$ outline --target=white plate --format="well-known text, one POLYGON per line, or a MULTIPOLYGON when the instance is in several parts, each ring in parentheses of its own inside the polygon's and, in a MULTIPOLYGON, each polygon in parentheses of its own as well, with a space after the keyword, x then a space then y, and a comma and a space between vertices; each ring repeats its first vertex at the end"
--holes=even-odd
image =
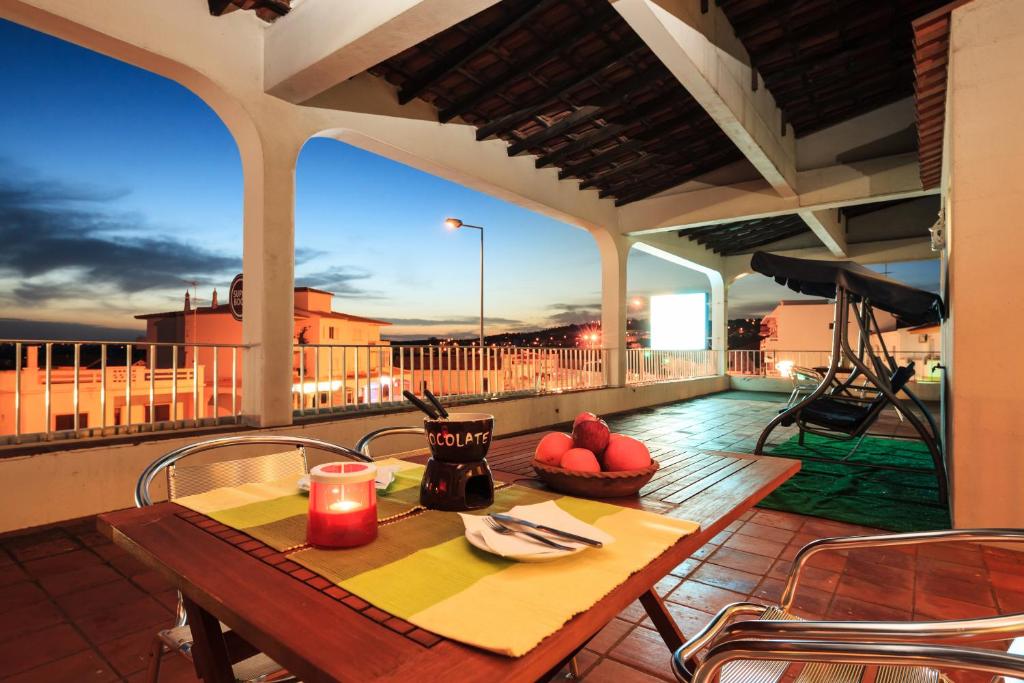
MULTIPOLYGON (((563 551, 537 543, 538 551, 534 553, 524 554, 500 555, 494 552, 479 533, 466 530, 465 535, 469 543, 475 547, 485 552, 514 561, 536 563, 547 562, 571 556, 587 550, 589 546, 583 545, 570 551, 563 551)), ((551 538, 556 542, 561 542, 557 538, 551 538)))
MULTIPOLYGON (((379 491, 384 491, 394 482, 396 468, 390 467, 379 467, 376 473, 376 484, 375 488, 379 491)), ((304 475, 298 479, 297 484, 298 489, 307 494, 309 490, 309 475, 304 475)))

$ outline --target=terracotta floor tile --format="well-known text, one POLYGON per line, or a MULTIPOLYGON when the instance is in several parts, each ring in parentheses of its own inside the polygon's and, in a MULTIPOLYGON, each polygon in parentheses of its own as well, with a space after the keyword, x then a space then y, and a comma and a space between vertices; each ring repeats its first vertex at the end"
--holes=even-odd
MULTIPOLYGON (((202 683, 196 676, 193 664, 182 656, 172 653, 168 653, 163 657, 160 670, 159 683, 202 683)), ((146 671, 142 670, 127 677, 127 681, 131 683, 146 683, 146 671)))
POLYGON ((679 578, 685 578, 691 574, 700 564, 700 560, 691 557, 675 567, 670 573, 679 578))
POLYGON ((25 571, 35 578, 43 578, 80 569, 85 567, 102 565, 103 561, 99 556, 88 550, 82 549, 27 562, 23 564, 25 571))
POLYGON ((93 643, 101 644, 128 634, 150 628, 170 627, 172 621, 166 609, 148 595, 139 599, 110 606, 104 610, 94 611, 82 616, 75 617, 74 622, 93 643))
POLYGON ((605 654, 621 640, 632 629, 636 627, 633 623, 620 619, 613 619, 587 643, 586 647, 591 650, 599 654, 605 654))
POLYGON ((780 528, 795 531, 801 528, 805 522, 806 518, 779 511, 761 510, 757 510, 750 519, 756 523, 780 528))
POLYGON ((688 580, 683 582, 668 596, 668 600, 709 613, 716 613, 727 604, 746 600, 747 595, 697 581, 688 580))
POLYGON ((588 683, 654 683, 671 679, 666 676, 656 677, 627 666, 610 659, 603 659, 590 671, 584 679, 588 683))
POLYGON ((995 590, 997 603, 1000 613, 1004 614, 1013 613, 1020 613, 1024 612, 1024 592, 1020 592, 1004 590, 995 590))
POLYGON ((772 558, 777 558, 786 546, 782 543, 740 534, 736 534, 726 541, 724 546, 735 549, 772 558))
POLYGON ((148 570, 148 571, 132 576, 131 581, 145 591, 152 594, 158 593, 172 589, 171 585, 164 577, 154 570, 148 570))
POLYGON ((22 635, 0 643, 0 660, 3 664, 3 671, 10 675, 21 673, 79 652, 90 649, 88 644, 69 624, 58 624, 42 630, 22 635))
POLYGON ((988 571, 990 584, 998 590, 1002 590, 1020 592, 1024 592, 1024 572, 1013 573, 998 571, 988 571))
POLYGON ((125 579, 107 583, 59 596, 55 598, 59 606, 66 611, 72 619, 105 610, 124 603, 141 599, 145 594, 138 588, 125 579))
POLYGON ((840 574, 816 567, 810 566, 806 566, 801 572, 798 585, 801 589, 805 587, 828 592, 833 592, 839 580, 840 574))
POLYGON ((639 627, 634 630, 614 648, 608 654, 609 658, 636 668, 657 676, 671 676, 671 653, 660 636, 655 630, 639 627))
POLYGON ((974 602, 969 602, 944 595, 937 595, 920 591, 916 591, 915 595, 914 610, 915 617, 919 619, 966 619, 997 615, 996 607, 980 605, 974 602))
POLYGON ((85 565, 79 569, 51 575, 39 579, 39 583, 46 592, 53 596, 57 596, 109 582, 121 580, 121 575, 105 564, 85 565))
POLYGON ((979 545, 967 545, 948 543, 938 543, 920 546, 918 553, 919 557, 928 557, 945 561, 979 567, 985 567, 982 551, 979 545))
MULTIPOLYGON (((987 568, 942 561, 931 557, 919 557, 916 563, 915 568, 919 576, 926 575, 932 575, 942 578, 958 579, 962 581, 979 583, 987 581, 987 568)), ((1011 571, 1018 571, 1017 566, 1011 571)))
POLYGON ((646 611, 639 601, 633 601, 626 609, 619 613, 618 618, 634 623, 638 622, 647 617, 646 611))
POLYGON ((11 563, 11 564, 0 566, 0 587, 29 579, 29 576, 17 564, 11 563))
POLYGON ((3 683, 104 683, 118 680, 118 676, 109 667, 94 651, 87 650, 56 660, 5 679, 3 683))
POLYGON ((992 590, 986 581, 974 579, 966 580, 953 577, 930 573, 918 573, 916 579, 916 590, 918 591, 951 598, 980 605, 994 607, 996 603, 992 590))
POLYGON ((747 595, 754 590, 761 580, 761 576, 747 572, 717 565, 705 563, 691 575, 692 579, 747 595))
POLYGON ((671 592, 679 585, 681 579, 673 575, 669 574, 657 582, 654 587, 659 596, 663 597, 671 592))
POLYGON ((904 569, 867 560, 861 555, 848 557, 846 565, 846 573, 882 586, 911 590, 914 586, 915 576, 912 570, 904 569))
POLYGON ((911 621, 911 615, 908 611, 864 601, 841 595, 836 595, 833 600, 827 612, 827 616, 840 620, 857 621, 872 620, 895 621, 911 621))
POLYGON ((708 563, 719 565, 752 573, 764 575, 770 569, 774 562, 772 558, 743 551, 728 547, 722 547, 707 560, 708 563))
POLYGON ((765 578, 751 596, 751 601, 772 605, 778 605, 785 585, 784 581, 772 578, 765 578))
POLYGON ((697 550, 691 555, 691 558, 699 560, 703 560, 710 556, 720 546, 708 543, 697 550))
POLYGON ((126 676, 146 668, 148 664, 148 658, 157 629, 148 629, 131 633, 107 642, 98 646, 99 650, 121 676, 126 676))
POLYGON ((0 613, 0 642, 56 625, 64 621, 64 617, 52 602, 45 600, 0 613))
POLYGON ((30 542, 11 543, 7 548, 17 561, 24 562, 73 551, 81 547, 77 541, 67 535, 59 535, 42 539, 34 539, 30 542))
POLYGON ((738 533, 781 543, 788 544, 795 537, 795 532, 792 530, 760 524, 754 521, 748 521, 737 530, 738 533))
POLYGON ((811 588, 805 587, 800 587, 796 592, 792 609, 793 613, 804 618, 823 618, 827 613, 833 597, 832 593, 811 588))
POLYGON ((792 562, 782 559, 780 559, 775 561, 767 574, 768 577, 779 579, 785 581, 788 577, 792 566, 792 562))
MULTIPOLYGON (((684 634, 689 635, 698 631, 709 622, 713 615, 687 606, 672 602, 665 602, 665 606, 684 634)), ((652 629, 654 628, 650 619, 646 618, 640 624, 641 627, 652 629)))
POLYGON ((859 601, 870 602, 878 605, 889 606, 909 613, 914 607, 914 591, 909 589, 881 586, 875 583, 847 573, 839 579, 836 589, 836 595, 859 601))
POLYGON ((732 533, 728 531, 722 531, 712 538, 709 542, 717 545, 721 545, 727 541, 732 535, 732 533))
MULTIPOLYGON (((578 669, 581 677, 585 677, 586 675, 600 659, 601 655, 585 649, 576 655, 578 669)), ((570 670, 568 664, 551 680, 564 680, 569 679, 570 670)))
POLYGON ((21 581, 0 587, 0 613, 19 608, 46 600, 46 594, 36 583, 28 581, 21 581))

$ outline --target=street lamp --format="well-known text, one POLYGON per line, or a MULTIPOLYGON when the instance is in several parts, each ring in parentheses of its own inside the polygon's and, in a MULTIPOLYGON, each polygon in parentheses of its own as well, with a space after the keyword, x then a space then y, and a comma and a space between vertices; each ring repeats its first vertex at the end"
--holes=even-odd
POLYGON ((445 221, 445 226, 450 230, 456 230, 462 228, 470 228, 480 230, 480 306, 479 339, 482 354, 485 346, 484 327, 484 230, 482 226, 465 224, 460 219, 448 217, 445 221))

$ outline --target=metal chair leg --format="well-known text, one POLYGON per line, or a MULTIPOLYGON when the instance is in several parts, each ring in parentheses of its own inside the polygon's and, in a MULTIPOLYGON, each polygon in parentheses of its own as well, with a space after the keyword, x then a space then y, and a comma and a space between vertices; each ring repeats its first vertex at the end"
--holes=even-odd
POLYGON ((577 680, 581 679, 578 658, 574 656, 569 663, 569 670, 568 674, 567 679, 572 680, 577 680))
POLYGON ((146 680, 150 683, 157 683, 158 681, 162 657, 164 653, 164 645, 159 636, 155 636, 149 653, 147 668, 146 680))

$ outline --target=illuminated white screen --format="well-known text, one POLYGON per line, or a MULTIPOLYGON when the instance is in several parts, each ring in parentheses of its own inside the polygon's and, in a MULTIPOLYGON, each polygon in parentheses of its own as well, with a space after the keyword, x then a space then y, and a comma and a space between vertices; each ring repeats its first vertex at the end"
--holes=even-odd
POLYGON ((651 348, 662 350, 697 350, 706 348, 707 317, 706 293, 694 293, 652 296, 650 300, 651 332, 651 348))

